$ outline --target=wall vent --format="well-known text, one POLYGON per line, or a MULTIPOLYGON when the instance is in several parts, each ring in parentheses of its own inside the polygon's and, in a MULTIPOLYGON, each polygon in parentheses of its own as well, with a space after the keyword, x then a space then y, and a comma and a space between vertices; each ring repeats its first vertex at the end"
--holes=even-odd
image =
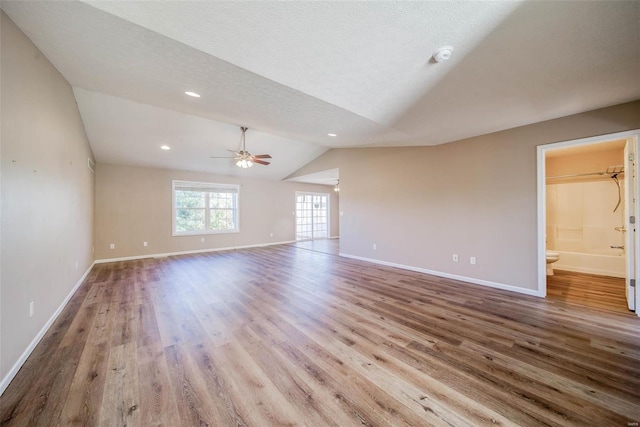
POLYGON ((93 173, 95 173, 95 163, 89 156, 88 161, 88 166, 89 170, 93 173))

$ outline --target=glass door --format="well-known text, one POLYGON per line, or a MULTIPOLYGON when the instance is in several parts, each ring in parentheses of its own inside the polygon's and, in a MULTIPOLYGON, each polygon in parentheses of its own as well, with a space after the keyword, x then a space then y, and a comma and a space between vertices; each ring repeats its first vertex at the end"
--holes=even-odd
POLYGON ((329 195, 317 193, 296 193, 296 240, 310 240, 329 237, 329 195))

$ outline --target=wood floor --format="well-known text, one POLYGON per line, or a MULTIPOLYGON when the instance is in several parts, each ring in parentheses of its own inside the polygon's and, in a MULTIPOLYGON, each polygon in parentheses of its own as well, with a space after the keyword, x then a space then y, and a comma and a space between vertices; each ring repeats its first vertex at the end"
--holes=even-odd
POLYGON ((640 421, 640 319, 631 314, 610 312, 554 300, 536 298, 352 260, 286 245, 274 247, 97 265, 0 399, 0 423, 4 426, 68 425, 91 426, 244 426, 295 425, 372 426, 627 426, 640 421))
POLYGON ((618 312, 627 314, 628 310, 625 292, 625 279, 606 276, 571 272, 559 270, 555 270, 553 276, 547 276, 547 297, 552 299, 564 301, 568 303, 577 304, 593 308, 618 312))
POLYGON ((309 240, 299 241, 291 244, 291 245, 301 249, 305 249, 323 253, 330 254, 339 255, 339 239, 317 239, 315 240, 309 240))

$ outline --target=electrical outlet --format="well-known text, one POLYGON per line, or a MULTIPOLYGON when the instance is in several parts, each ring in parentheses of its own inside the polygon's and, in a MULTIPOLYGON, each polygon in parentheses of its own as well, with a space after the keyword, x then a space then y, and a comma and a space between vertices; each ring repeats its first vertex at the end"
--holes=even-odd
POLYGON ((115 245, 116 244, 112 243, 109 245, 110 249, 115 249, 115 245))
POLYGON ((274 233, 270 233, 270 237, 274 237, 274 233))
POLYGON ((77 259, 75 262, 75 269, 77 270, 79 267, 79 262, 77 259))
POLYGON ((148 246, 148 242, 144 241, 146 242, 143 242, 143 246, 146 247, 148 246))
POLYGON ((459 258, 457 254, 453 254, 452 257, 452 261, 454 262, 458 262, 459 260, 459 258))
POLYGON ((344 216, 344 211, 340 211, 339 214, 339 216, 344 216))
POLYGON ((375 242, 373 245, 373 250, 377 250, 377 245, 375 242))
POLYGON ((203 237, 201 237, 200 241, 203 242, 205 242, 205 238, 203 237))
POLYGON ((29 317, 33 317, 35 312, 34 301, 31 301, 29 307, 29 317))
POLYGON ((476 263, 476 257, 470 257, 470 264, 475 265, 476 263))

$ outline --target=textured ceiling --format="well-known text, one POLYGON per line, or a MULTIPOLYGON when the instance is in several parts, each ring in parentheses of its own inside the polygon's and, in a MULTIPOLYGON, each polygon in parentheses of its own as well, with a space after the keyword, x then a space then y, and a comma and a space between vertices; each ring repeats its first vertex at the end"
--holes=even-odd
POLYGON ((85 128, 96 158, 104 163, 180 169, 259 178, 281 179, 304 165, 328 149, 316 144, 293 140, 250 129, 246 133, 246 149, 254 154, 270 153, 272 157, 270 166, 256 165, 248 169, 240 169, 229 159, 211 159, 212 155, 218 157, 233 156, 228 150, 240 150, 241 132, 240 127, 166 109, 76 88, 74 92, 81 114, 83 122, 92 124, 85 128), (158 149, 162 144, 172 147, 169 151, 158 149))
POLYGON ((253 130, 259 148, 252 149, 252 133, 246 134, 250 152, 271 152, 274 166, 250 171, 260 177, 280 180, 329 147, 433 145, 593 109, 640 98, 640 2, 206 2, 172 1, 155 2, 3 1, 1 6, 74 87, 85 126, 98 161, 201 170, 227 174, 243 172, 205 157, 238 145, 237 127, 244 124, 253 130), (428 59, 442 45, 454 45, 453 59, 438 65, 428 59), (160 139, 175 148, 169 152, 157 152, 160 139), (201 99, 185 97, 186 89, 201 93, 201 99), (145 120, 133 120, 139 113, 145 120))

